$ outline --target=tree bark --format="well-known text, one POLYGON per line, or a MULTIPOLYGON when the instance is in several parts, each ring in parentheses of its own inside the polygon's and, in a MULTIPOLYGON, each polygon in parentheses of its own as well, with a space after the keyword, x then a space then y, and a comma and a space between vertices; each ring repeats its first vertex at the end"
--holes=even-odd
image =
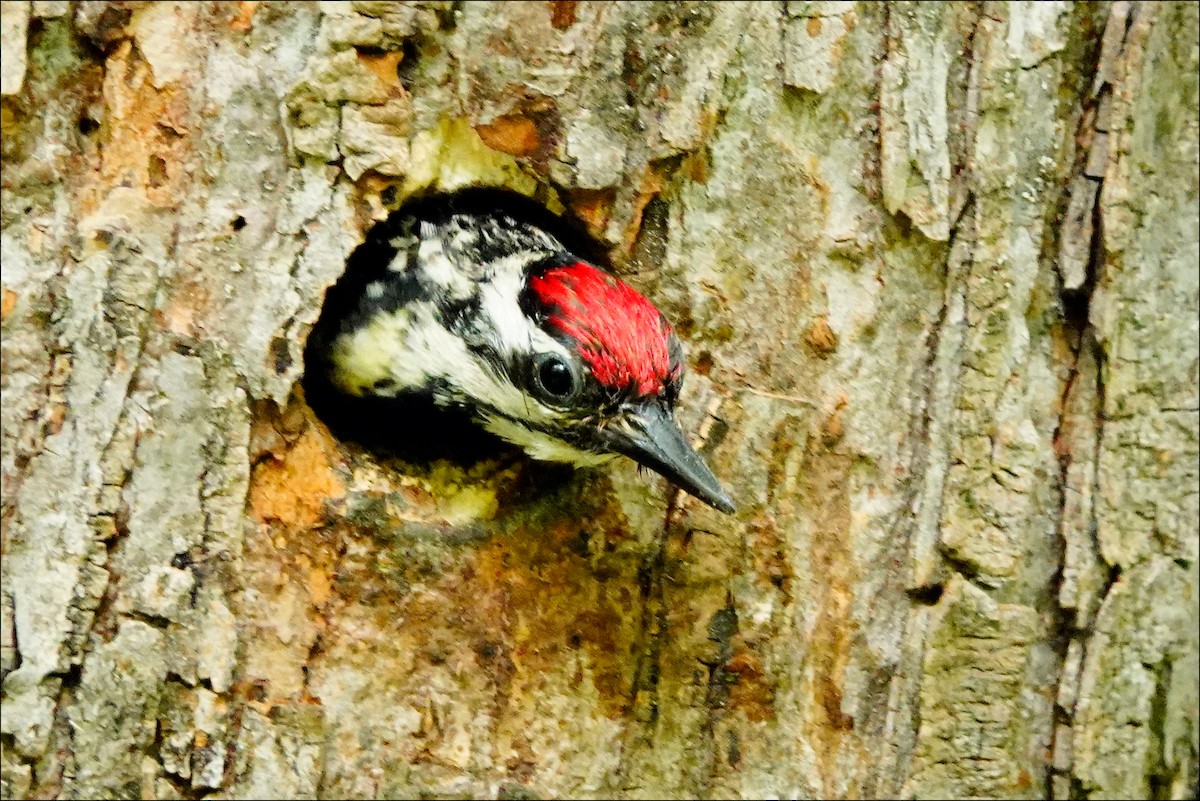
POLYGON ((0 784, 5 798, 552 797, 1196 797, 1198 756, 1200 178, 1197 3, 269 3, 3 2, 3 715, 0 784), (573 474, 506 458, 473 466, 404 463, 332 437, 298 392, 305 337, 349 253, 372 223, 416 190, 504 183, 582 217, 616 266, 678 325, 692 365, 680 416, 741 508, 723 517, 626 462, 573 474))

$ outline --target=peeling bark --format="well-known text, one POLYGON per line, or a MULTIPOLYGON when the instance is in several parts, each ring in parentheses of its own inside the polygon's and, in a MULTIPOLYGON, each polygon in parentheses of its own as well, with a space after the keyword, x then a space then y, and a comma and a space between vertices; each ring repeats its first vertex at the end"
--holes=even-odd
POLYGON ((0 789, 4 797, 994 797, 1194 797, 1197 792, 1200 552, 1200 214, 1197 5, 1188 3, 324 3, 3 2, 2 25, 3 590, 0 594, 0 789), (738 502, 739 515, 725 518, 625 464, 576 474, 506 456, 472 466, 404 463, 333 438, 299 392, 305 336, 366 228, 415 191, 499 182, 578 215, 630 280, 677 322, 692 368, 680 416, 738 502))

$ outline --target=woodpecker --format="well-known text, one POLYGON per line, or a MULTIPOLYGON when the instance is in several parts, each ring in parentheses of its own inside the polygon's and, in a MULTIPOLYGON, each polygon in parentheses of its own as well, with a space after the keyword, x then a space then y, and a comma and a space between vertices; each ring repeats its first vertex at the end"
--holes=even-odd
MULTIPOLYGON (((624 454, 713 507, 729 514, 735 505, 673 419, 684 375, 684 355, 678 338, 661 312, 641 294, 582 255, 589 247, 561 219, 532 200, 501 189, 473 188, 411 201, 370 230, 366 241, 351 254, 344 277, 327 293, 324 309, 308 341, 305 370, 336 393, 353 398, 411 402, 391 408, 413 409, 412 400, 467 419, 537 459, 592 467, 624 454)), ((391 415, 392 426, 405 426, 407 413, 399 410, 391 415)), ((436 417, 433 429, 420 434, 438 436, 436 417)))

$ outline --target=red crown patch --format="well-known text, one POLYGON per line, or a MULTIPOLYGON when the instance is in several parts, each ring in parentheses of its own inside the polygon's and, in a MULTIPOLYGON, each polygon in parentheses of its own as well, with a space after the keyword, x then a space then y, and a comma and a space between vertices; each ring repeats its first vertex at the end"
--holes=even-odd
POLYGON ((678 377, 679 368, 671 365, 669 342, 672 335, 670 326, 654 305, 630 286, 593 266, 579 262, 551 269, 530 279, 529 286, 538 299, 553 311, 547 322, 577 342, 582 357, 599 383, 614 390, 634 390, 639 395, 656 395, 672 380, 678 377))

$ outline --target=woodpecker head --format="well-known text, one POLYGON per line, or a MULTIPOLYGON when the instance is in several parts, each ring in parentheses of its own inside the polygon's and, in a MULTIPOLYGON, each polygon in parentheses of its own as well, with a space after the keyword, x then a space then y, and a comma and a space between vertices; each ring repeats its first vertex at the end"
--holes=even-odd
POLYGON ((733 503, 673 419, 684 371, 682 346, 662 314, 633 288, 581 257, 556 217, 530 201, 498 190, 469 190, 452 195, 430 198, 397 211, 352 255, 346 277, 333 289, 322 319, 313 338, 331 384, 351 395, 395 397, 424 393, 438 405, 466 412, 483 427, 538 459, 591 466, 623 454, 667 477, 688 492, 722 511, 733 512, 733 503))

